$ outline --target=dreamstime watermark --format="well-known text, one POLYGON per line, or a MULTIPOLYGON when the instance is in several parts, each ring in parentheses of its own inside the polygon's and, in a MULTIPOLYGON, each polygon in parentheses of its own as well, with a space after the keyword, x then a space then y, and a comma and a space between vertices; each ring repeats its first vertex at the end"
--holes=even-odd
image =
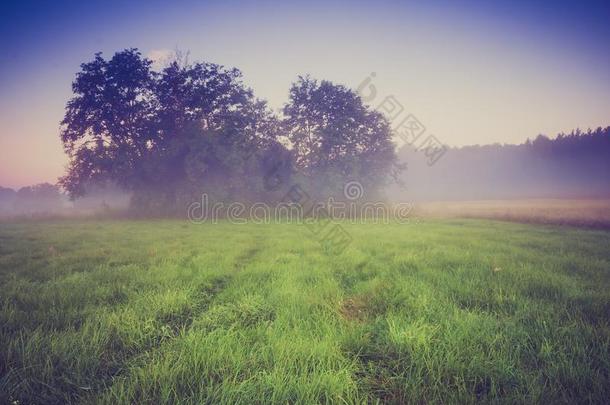
MULTIPOLYGON (((398 101, 394 95, 387 95, 375 108, 386 116, 389 120, 392 128, 398 136, 400 142, 398 146, 407 145, 412 147, 419 152, 423 152, 429 166, 434 165, 447 151, 448 147, 438 140, 434 135, 430 134, 423 138, 426 128, 413 114, 405 112, 405 107, 398 101)), ((377 98, 378 91, 376 87, 372 82, 376 75, 375 71, 363 80, 357 88, 357 92, 363 101, 369 103, 373 103, 377 98)))
POLYGON ((315 201, 303 188, 300 184, 293 184, 278 204, 272 205, 261 202, 250 204, 239 202, 234 202, 227 204, 220 202, 210 203, 208 194, 202 194, 201 201, 197 201, 190 204, 187 211, 189 221, 197 224, 209 222, 214 224, 220 221, 226 221, 233 224, 243 224, 250 223, 259 224, 282 223, 292 223, 310 225, 317 221, 327 223, 334 220, 355 224, 374 223, 382 223, 387 224, 394 222, 401 224, 407 223, 412 219, 411 214, 413 207, 411 203, 388 204, 384 202, 367 201, 359 203, 357 200, 363 196, 365 190, 359 182, 348 182, 344 188, 344 196, 347 201, 329 197, 325 202, 315 201))
POLYGON ((323 207, 317 211, 318 204, 315 200, 311 198, 307 192, 297 183, 292 186, 282 200, 284 202, 288 201, 292 204, 294 204, 302 209, 307 207, 304 212, 305 218, 303 216, 304 224, 312 236, 317 239, 325 250, 341 253, 347 248, 352 241, 351 235, 347 232, 343 226, 334 222, 327 209, 323 207))
POLYGON ((357 200, 363 197, 364 191, 363 186, 359 182, 355 181, 350 181, 345 184, 343 189, 344 197, 350 200, 357 200))
MULTIPOLYGON (((311 236, 316 238, 322 246, 325 253, 341 254, 349 245, 353 239, 341 224, 334 222, 326 207, 318 205, 303 188, 299 183, 290 184, 287 180, 297 172, 294 168, 285 166, 282 162, 278 162, 263 175, 263 186, 266 191, 275 193, 284 191, 284 196, 275 204, 257 202, 249 205, 241 202, 234 202, 227 204, 216 202, 210 206, 209 198, 206 193, 202 194, 201 200, 192 202, 187 209, 187 218, 193 223, 200 224, 208 222, 213 223, 223 220, 233 224, 239 224, 254 223, 259 224, 272 223, 294 223, 303 224, 308 230, 311 236)), ((248 160, 258 154, 256 148, 249 147, 245 149, 244 160, 248 160)))

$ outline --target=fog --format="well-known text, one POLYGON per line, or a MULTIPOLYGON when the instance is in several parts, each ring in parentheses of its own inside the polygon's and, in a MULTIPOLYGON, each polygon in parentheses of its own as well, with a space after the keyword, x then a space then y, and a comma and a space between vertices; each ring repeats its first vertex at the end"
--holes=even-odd
POLYGON ((541 198, 601 198, 610 196, 610 130, 606 128, 584 133, 577 132, 552 139, 542 136, 521 145, 495 145, 449 148, 434 164, 430 165, 424 152, 405 145, 399 152, 399 160, 408 166, 401 177, 402 185, 391 185, 388 189, 389 200, 436 201, 541 198))
MULTIPOLYGON (((392 204, 408 202, 541 199, 590 199, 610 197, 610 127, 584 133, 578 131, 552 139, 542 136, 520 145, 495 145, 448 148, 432 163, 424 151, 406 145, 398 150, 398 162, 406 166, 399 176, 372 199, 365 181, 359 184, 357 178, 352 182, 365 188, 358 190, 360 201, 379 201, 392 204)), ((143 194, 137 197, 111 184, 88 186, 83 196, 72 200, 57 186, 45 183, 18 189, 0 188, 0 218, 63 216, 114 216, 143 214, 146 203, 141 200, 156 193, 143 194)), ((271 206, 285 201, 295 183, 300 185, 300 193, 324 202, 330 197, 339 201, 343 197, 353 203, 351 196, 345 194, 344 185, 338 183, 332 187, 319 187, 315 178, 309 179, 302 173, 291 171, 289 165, 281 167, 281 171, 272 175, 281 175, 281 182, 272 192, 248 194, 248 188, 253 188, 255 183, 266 183, 276 178, 269 178, 268 158, 261 159, 261 170, 253 170, 237 184, 231 184, 229 175, 223 180, 222 172, 217 172, 214 183, 202 183, 198 192, 188 196, 171 214, 186 216, 186 209, 191 203, 200 199, 203 193, 209 193, 212 199, 222 190, 226 191, 219 200, 226 202, 237 201, 252 205, 263 202, 271 206)), ((159 184, 161 189, 168 184, 159 184)))
POLYGON ((30 218, 39 219, 51 217, 80 217, 106 215, 114 215, 125 212, 129 207, 131 194, 112 186, 91 186, 86 196, 71 201, 61 190, 58 186, 46 183, 36 185, 23 187, 17 190, 0 187, 0 219, 15 218, 30 218))

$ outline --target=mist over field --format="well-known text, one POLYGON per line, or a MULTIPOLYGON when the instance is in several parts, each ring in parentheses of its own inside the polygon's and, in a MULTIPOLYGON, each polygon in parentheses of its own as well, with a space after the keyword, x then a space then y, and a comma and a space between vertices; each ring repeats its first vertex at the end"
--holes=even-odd
POLYGON ((390 199, 444 200, 537 199, 548 198, 585 199, 610 197, 610 128, 585 131, 578 130, 551 138, 541 135, 520 145, 481 145, 447 149, 444 155, 433 165, 428 164, 425 154, 408 145, 399 150, 399 159, 408 163, 408 169, 402 177, 404 187, 394 187, 390 193, 390 199))
MULTIPOLYGON (((425 150, 402 142, 398 136, 398 162, 405 166, 397 177, 387 181, 373 200, 391 206, 398 203, 411 203, 419 208, 411 214, 422 216, 458 216, 521 220, 550 223, 566 223, 610 226, 610 128, 583 131, 578 130, 552 138, 541 135, 520 145, 483 145, 447 148, 431 164, 425 150)), ((91 186, 85 195, 72 200, 57 187, 47 184, 34 187, 25 187, 17 191, 7 188, 0 188, 0 218, 29 217, 77 217, 119 215, 130 216, 142 214, 134 203, 133 193, 111 184, 91 186)), ((312 190, 313 182, 308 189, 324 202, 343 191, 340 184, 333 190, 312 190)), ((267 203, 271 206, 280 203, 285 196, 276 195, 270 198, 254 198, 250 203, 267 203)), ((266 181, 267 172, 274 169, 272 165, 249 180, 252 182, 266 181)), ((220 174, 220 182, 229 181, 220 174)), ((188 216, 186 211, 177 215, 188 216)))

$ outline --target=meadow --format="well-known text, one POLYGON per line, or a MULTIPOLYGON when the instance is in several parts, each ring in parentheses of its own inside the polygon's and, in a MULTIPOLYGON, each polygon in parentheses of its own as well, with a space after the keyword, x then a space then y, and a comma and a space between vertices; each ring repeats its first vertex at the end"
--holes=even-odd
POLYGON ((414 214, 422 217, 443 218, 479 218, 538 224, 551 224, 577 226, 602 229, 610 229, 610 200, 606 198, 590 199, 562 199, 527 199, 497 200, 446 201, 424 202, 414 204, 414 214))
POLYGON ((610 397, 610 235, 609 231, 550 225, 521 224, 479 219, 431 219, 409 224, 342 224, 354 240, 340 256, 325 248, 305 227, 294 224, 193 224, 178 220, 140 221, 84 220, 0 223, 0 403, 28 404, 33 403, 329 403, 606 403, 610 397))

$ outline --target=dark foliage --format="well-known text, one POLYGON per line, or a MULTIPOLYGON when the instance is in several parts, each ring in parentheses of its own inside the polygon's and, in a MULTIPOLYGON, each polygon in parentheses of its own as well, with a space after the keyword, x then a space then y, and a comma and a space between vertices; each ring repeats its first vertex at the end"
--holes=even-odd
POLYGON ((176 60, 160 72, 151 71, 150 62, 134 48, 117 53, 108 61, 98 53, 92 62, 83 64, 73 84, 74 97, 68 102, 60 136, 71 159, 69 171, 59 182, 73 198, 84 195, 89 184, 112 182, 133 193, 135 206, 142 212, 166 213, 177 208, 180 202, 204 191, 215 193, 219 199, 242 198, 254 195, 261 190, 249 177, 261 171, 258 155, 264 151, 277 149, 277 121, 263 102, 254 97, 252 91, 242 84, 240 71, 208 63, 181 64, 176 60))
POLYGON ((319 82, 307 76, 299 78, 291 87, 289 103, 284 106, 283 128, 293 148, 296 167, 312 180, 313 189, 323 193, 323 197, 336 194, 347 181, 356 180, 363 184, 370 196, 375 195, 380 187, 386 181, 396 159, 395 148, 392 142, 392 134, 388 121, 379 113, 366 107, 359 96, 353 91, 343 86, 326 81, 319 82))
POLYGON ((275 179, 288 182, 297 169, 300 176, 319 192, 337 193, 347 179, 359 179, 372 191, 384 181, 395 158, 389 125, 381 115, 366 108, 356 94, 345 87, 301 77, 292 87, 290 101, 284 108, 285 119, 281 121, 242 83, 240 71, 209 63, 184 63, 177 59, 159 72, 151 70, 151 63, 135 48, 116 53, 109 61, 98 53, 92 62, 82 64, 73 86, 74 97, 68 102, 60 136, 71 160, 68 173, 59 181, 72 198, 84 195, 91 184, 114 183, 133 194, 133 207, 146 214, 176 212, 205 192, 216 201, 269 201, 275 188, 268 185, 271 171, 275 179))

